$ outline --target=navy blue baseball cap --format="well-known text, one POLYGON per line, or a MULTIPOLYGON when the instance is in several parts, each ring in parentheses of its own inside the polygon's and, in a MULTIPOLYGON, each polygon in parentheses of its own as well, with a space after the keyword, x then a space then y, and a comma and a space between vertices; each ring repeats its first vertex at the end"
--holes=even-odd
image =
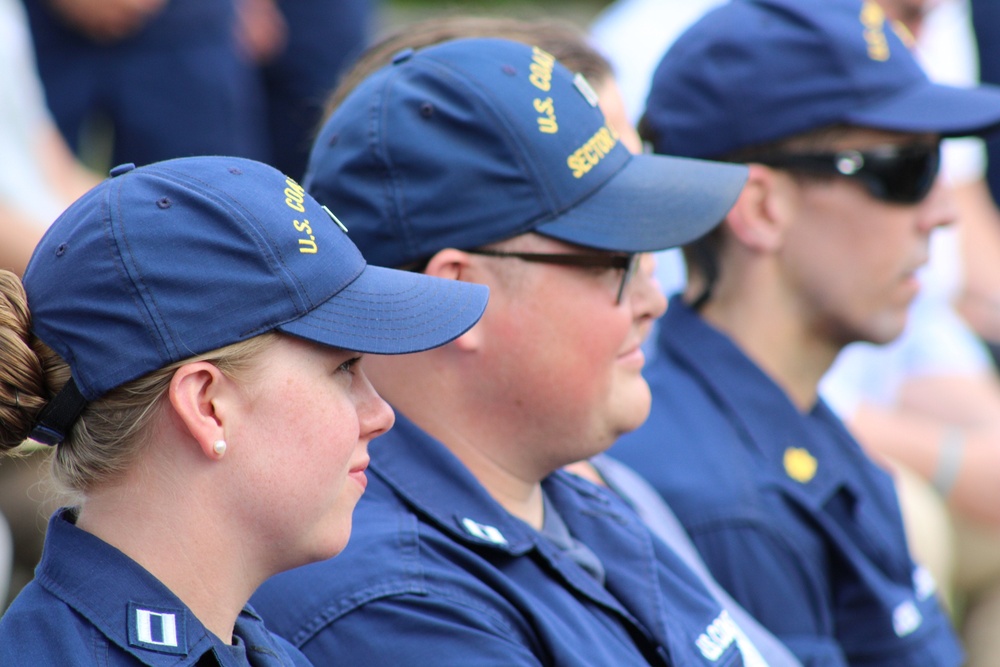
POLYGON ((371 263, 399 267, 428 258, 445 247, 472 248, 532 231, 578 245, 619 252, 652 251, 683 244, 701 236, 719 223, 735 201, 747 176, 742 166, 648 155, 632 156, 597 107, 597 96, 582 75, 575 76, 541 49, 508 40, 483 38, 451 41, 414 52, 408 49, 360 84, 328 119, 314 143, 303 184, 318 200, 336 210, 371 263))
MULTIPOLYGON (((443 344, 468 330, 482 315, 487 299, 486 287, 370 266, 334 217, 291 179, 271 167, 250 160, 227 157, 194 157, 165 161, 138 168, 126 164, 68 208, 50 227, 32 256, 23 280, 31 311, 33 332, 69 364, 79 403, 96 399, 117 386, 178 361, 274 330, 347 350, 384 354, 416 352, 443 344)), ((64 418, 48 435, 57 440, 69 425, 64 418)))
POLYGON ((958 88, 930 82, 876 2, 853 0, 733 0, 704 16, 675 41, 655 71, 644 119, 644 134, 657 152, 696 157, 718 157, 736 150, 774 141, 812 130, 839 124, 892 131, 959 136, 984 133, 1000 124, 1000 87, 958 88))

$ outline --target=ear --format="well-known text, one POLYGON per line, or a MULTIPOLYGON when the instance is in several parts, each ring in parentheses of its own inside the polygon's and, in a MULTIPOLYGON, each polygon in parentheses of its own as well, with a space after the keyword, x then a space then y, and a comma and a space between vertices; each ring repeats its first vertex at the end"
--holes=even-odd
POLYGON ((206 362, 193 362, 182 366, 173 374, 168 390, 169 401, 177 417, 205 456, 211 459, 220 459, 220 454, 215 452, 213 447, 218 440, 225 440, 225 418, 226 410, 222 407, 232 384, 226 376, 213 364, 206 362))
POLYGON ((790 175, 759 164, 750 164, 748 179, 741 193, 726 219, 726 223, 739 243, 754 251, 761 252, 771 252, 780 247, 783 240, 784 232, 792 215, 794 198, 797 191, 794 181, 790 175))
MULTIPOLYGON (((424 272, 427 275, 453 280, 457 280, 482 284, 487 284, 484 275, 478 270, 469 253, 453 248, 447 248, 438 252, 430 259, 424 272)), ((481 321, 449 344, 462 351, 472 351, 479 348, 482 342, 481 321)), ((484 320, 489 312, 489 305, 484 316, 484 320)), ((491 299, 494 292, 491 288, 491 299)))
POLYGON ((431 257, 424 272, 427 275, 454 280, 462 280, 470 265, 470 257, 468 253, 454 248, 445 248, 431 257))

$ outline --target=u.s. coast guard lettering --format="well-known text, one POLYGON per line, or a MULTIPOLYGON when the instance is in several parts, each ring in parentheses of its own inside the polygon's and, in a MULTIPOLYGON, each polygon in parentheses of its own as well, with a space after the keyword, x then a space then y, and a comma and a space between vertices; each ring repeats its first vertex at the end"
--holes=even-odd
MULTIPOLYGON (((551 81, 555 58, 550 54, 537 47, 532 48, 532 61, 529 67, 529 80, 537 89, 547 92, 551 89, 551 81)), ((533 107, 539 115, 537 119, 540 132, 551 134, 558 132, 558 128, 553 100, 550 96, 543 98, 534 98, 533 107)))
MULTIPOLYGON (((315 254, 318 249, 313 231, 308 220, 294 220, 293 225, 296 231, 303 233, 307 238, 301 238, 298 240, 300 253, 311 254, 315 254)), ((298 212, 305 213, 304 202, 304 189, 290 177, 286 179, 286 186, 284 193, 286 197, 285 202, 289 207, 298 212)))
POLYGON ((551 88, 552 73, 555 61, 555 57, 536 46, 532 48, 532 61, 529 67, 530 74, 529 79, 531 83, 544 92, 548 92, 551 88))
POLYGON ((286 197, 285 202, 292 209, 300 213, 305 213, 304 202, 304 189, 289 176, 286 180, 286 189, 283 191, 286 197))
POLYGON ((886 61, 890 58, 889 46, 884 32, 886 20, 884 12, 878 4, 871 0, 865 0, 860 15, 860 20, 864 28, 863 36, 867 44, 868 57, 877 61, 886 61))
POLYGON ((567 163, 575 178, 580 178, 598 164, 614 147, 618 143, 619 135, 609 123, 602 127, 585 143, 567 158, 567 163))
POLYGON ((558 132, 558 127, 552 97, 547 97, 543 99, 535 98, 533 104, 536 111, 540 114, 537 119, 540 131, 544 133, 553 134, 558 132))

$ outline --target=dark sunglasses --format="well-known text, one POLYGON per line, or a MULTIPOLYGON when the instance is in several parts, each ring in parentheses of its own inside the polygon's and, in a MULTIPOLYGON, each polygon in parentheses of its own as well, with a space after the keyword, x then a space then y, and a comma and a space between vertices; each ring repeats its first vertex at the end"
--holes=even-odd
POLYGON ((859 180, 873 197, 882 201, 906 204, 916 204, 923 200, 932 188, 940 167, 940 144, 922 145, 884 146, 864 151, 850 150, 821 153, 795 153, 781 154, 746 160, 782 169, 807 173, 839 175, 859 180))
POLYGON ((511 252, 495 250, 475 249, 464 251, 472 254, 503 258, 515 258, 530 262, 567 266, 590 268, 615 269, 623 270, 622 279, 616 295, 616 304, 620 304, 626 288, 636 271, 638 265, 637 254, 579 254, 511 252))

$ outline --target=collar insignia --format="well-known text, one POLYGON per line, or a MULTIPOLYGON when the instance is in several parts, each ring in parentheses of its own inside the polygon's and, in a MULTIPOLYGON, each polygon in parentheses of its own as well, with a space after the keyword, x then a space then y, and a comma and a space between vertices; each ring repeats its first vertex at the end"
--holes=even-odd
POLYGON ((790 447, 785 450, 783 461, 785 470, 789 477, 803 484, 812 480, 817 472, 818 462, 806 449, 790 447))
POLYGON ((142 606, 130 601, 128 605, 128 624, 129 644, 139 648, 165 653, 184 655, 188 653, 186 634, 185 609, 165 609, 142 606))

